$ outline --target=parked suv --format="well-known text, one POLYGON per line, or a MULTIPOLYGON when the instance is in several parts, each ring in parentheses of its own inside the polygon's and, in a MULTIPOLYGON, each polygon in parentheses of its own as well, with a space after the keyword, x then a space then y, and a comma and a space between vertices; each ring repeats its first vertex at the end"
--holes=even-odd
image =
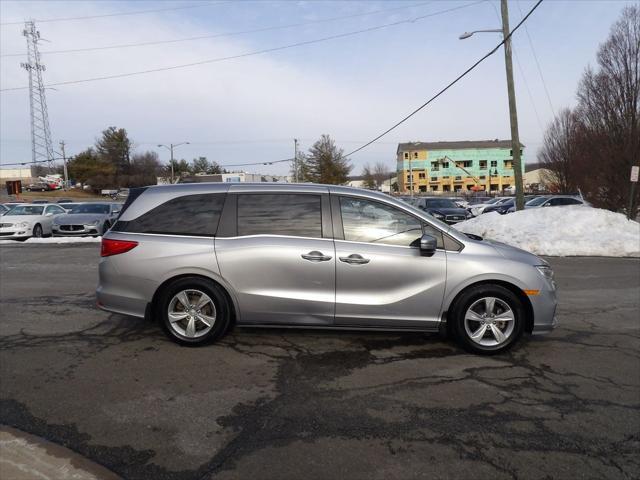
POLYGON ((220 338, 232 325, 435 332, 449 332, 471 351, 490 354, 502 351, 513 345, 524 332, 547 333, 555 326, 556 293, 552 270, 546 262, 533 254, 456 231, 423 211, 379 193, 346 187, 317 185, 273 184, 199 184, 171 185, 132 189, 116 224, 103 236, 96 304, 107 311, 159 320, 169 337, 182 344, 203 344, 220 338))

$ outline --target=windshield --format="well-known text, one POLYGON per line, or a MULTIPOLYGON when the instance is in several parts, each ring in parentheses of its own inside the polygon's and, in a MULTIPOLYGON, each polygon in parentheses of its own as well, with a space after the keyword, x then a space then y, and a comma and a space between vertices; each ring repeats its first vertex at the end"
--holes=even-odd
POLYGON ((12 208, 7 213, 7 215, 11 215, 15 216, 20 215, 43 215, 44 206, 30 205, 20 205, 12 208))
POLYGON ((427 199, 425 204, 427 208, 460 208, 454 201, 447 199, 427 199))
POLYGON ((92 204, 89 203, 85 204, 80 204, 70 205, 66 207, 69 210, 68 214, 108 214, 110 207, 108 204, 92 204))
POLYGON ((548 199, 545 197, 537 197, 539 198, 535 198, 526 203, 527 206, 538 206, 545 202, 548 199))

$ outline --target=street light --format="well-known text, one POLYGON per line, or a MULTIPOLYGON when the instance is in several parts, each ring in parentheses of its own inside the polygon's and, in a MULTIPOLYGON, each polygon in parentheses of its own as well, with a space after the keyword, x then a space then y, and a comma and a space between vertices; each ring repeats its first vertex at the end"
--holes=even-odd
POLYGON ((522 172, 521 166, 520 147, 514 84, 510 32, 508 18, 508 7, 507 0, 501 0, 502 29, 477 30, 463 33, 458 38, 462 40, 471 37, 474 33, 487 32, 502 33, 504 39, 505 64, 509 105, 511 133, 512 151, 516 197, 516 210, 522 210, 524 207, 524 198, 522 172))
POLYGON ((470 37, 474 34, 477 33, 487 32, 498 33, 502 33, 502 29, 487 29, 485 30, 475 30, 470 32, 466 32, 460 35, 459 38, 461 40, 466 39, 470 37))
POLYGON ((156 146, 161 147, 163 147, 169 150, 170 152, 171 177, 171 182, 173 185, 174 181, 174 159, 173 152, 174 148, 178 147, 178 146, 190 144, 190 142, 180 142, 182 143, 173 144, 173 143, 169 144, 169 146, 163 144, 159 144, 156 146))

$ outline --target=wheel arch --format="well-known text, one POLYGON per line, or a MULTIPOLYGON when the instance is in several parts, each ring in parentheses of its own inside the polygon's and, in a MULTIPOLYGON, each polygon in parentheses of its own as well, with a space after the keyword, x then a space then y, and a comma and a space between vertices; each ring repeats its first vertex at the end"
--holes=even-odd
POLYGON ((198 278, 214 284, 220 289, 227 299, 230 309, 230 324, 233 324, 237 322, 239 315, 239 311, 237 301, 230 291, 230 287, 212 277, 198 273, 182 273, 170 277, 164 280, 156 289, 144 315, 150 319, 156 314, 155 310, 157 307, 157 301, 163 291, 167 286, 176 281, 185 278, 198 278))
POLYGON ((525 331, 532 334, 534 323, 534 314, 533 307, 530 300, 521 288, 514 284, 505 280, 495 279, 484 279, 466 285, 457 292, 451 301, 447 304, 442 316, 449 332, 451 328, 451 322, 448 322, 448 314, 461 296, 470 289, 478 286, 489 285, 497 285, 506 288, 515 294, 521 300, 525 313, 525 331))

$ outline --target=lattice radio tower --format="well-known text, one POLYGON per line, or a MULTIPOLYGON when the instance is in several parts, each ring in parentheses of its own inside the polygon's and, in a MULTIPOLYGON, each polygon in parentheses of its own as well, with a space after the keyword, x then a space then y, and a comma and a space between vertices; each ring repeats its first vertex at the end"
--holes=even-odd
POLYGON ((47 163, 49 170, 53 169, 54 154, 52 144, 48 115, 44 85, 41 72, 45 71, 45 66, 41 64, 38 43, 40 39, 40 32, 36 30, 34 21, 26 21, 23 33, 27 40, 27 62, 20 65, 28 71, 29 85, 30 115, 32 148, 32 163, 47 163))

